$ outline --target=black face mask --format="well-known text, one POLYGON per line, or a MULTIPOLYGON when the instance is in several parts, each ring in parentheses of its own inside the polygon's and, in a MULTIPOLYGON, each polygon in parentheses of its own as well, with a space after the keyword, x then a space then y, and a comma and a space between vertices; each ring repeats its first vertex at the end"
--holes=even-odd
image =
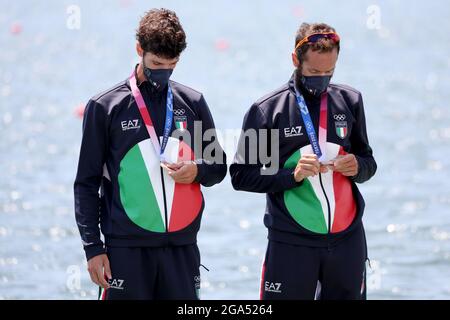
POLYGON ((301 75, 300 80, 304 88, 310 93, 315 96, 319 96, 324 92, 325 92, 330 82, 332 76, 307 76, 301 75))
POLYGON ((144 73, 144 74, 147 79, 153 87, 154 89, 158 91, 162 91, 167 85, 169 81, 171 75, 173 71, 173 69, 151 69, 146 67, 144 62, 143 61, 144 73))

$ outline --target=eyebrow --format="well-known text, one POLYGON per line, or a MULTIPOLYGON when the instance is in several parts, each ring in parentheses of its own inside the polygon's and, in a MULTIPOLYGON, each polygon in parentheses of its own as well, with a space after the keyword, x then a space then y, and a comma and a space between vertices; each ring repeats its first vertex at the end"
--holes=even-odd
MULTIPOLYGON (((313 71, 311 72, 315 72, 319 73, 322 71, 313 68, 309 70, 313 71)), ((323 72, 328 73, 334 71, 335 68, 333 68, 331 69, 323 72)))
MULTIPOLYGON (((157 61, 159 60, 152 59, 152 62, 155 64, 163 64, 166 62, 157 61)), ((173 64, 178 62, 180 60, 178 59, 175 60, 170 62, 169 64, 173 64)))

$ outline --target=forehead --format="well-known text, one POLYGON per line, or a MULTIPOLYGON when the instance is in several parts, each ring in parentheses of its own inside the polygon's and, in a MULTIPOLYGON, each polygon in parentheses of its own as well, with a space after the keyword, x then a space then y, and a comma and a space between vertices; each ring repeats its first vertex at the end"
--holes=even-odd
POLYGON ((322 52, 309 50, 306 54, 303 62, 305 66, 321 71, 325 71, 330 70, 334 68, 338 57, 338 53, 337 49, 333 49, 332 51, 328 52, 322 52))
POLYGON ((151 52, 146 52, 145 57, 146 60, 152 60, 153 62, 157 62, 163 64, 167 64, 176 63, 179 59, 179 57, 173 58, 166 58, 158 56, 155 54, 151 52))

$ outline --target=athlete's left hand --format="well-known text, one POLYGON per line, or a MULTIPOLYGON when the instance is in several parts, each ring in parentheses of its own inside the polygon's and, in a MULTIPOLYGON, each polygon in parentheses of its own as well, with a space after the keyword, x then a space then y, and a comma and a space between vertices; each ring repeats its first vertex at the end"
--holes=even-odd
POLYGON ((181 161, 183 162, 173 163, 174 164, 165 163, 166 168, 167 166, 168 173, 174 180, 177 183, 186 184, 190 184, 194 181, 196 176, 197 176, 198 170, 196 163, 192 161, 181 161))
POLYGON ((336 158, 333 162, 333 171, 340 172, 342 175, 351 177, 357 175, 358 171, 358 163, 356 158, 354 154, 348 154, 346 155, 341 155, 336 158))

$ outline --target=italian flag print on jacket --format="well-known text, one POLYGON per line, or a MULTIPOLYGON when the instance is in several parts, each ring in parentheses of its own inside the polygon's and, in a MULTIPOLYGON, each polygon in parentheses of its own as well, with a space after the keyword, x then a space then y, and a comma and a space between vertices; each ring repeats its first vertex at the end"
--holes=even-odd
MULTIPOLYGON (((356 212, 356 205, 353 194, 351 183, 348 177, 344 176, 338 172, 328 170, 328 172, 311 177, 305 178, 300 186, 284 191, 284 202, 289 213, 294 219, 298 223, 306 229, 316 233, 324 234, 341 232, 348 228, 355 218, 356 212)), ((328 121, 328 94, 322 94, 320 105, 320 114, 318 132, 318 139, 322 155, 319 161, 326 162, 335 159, 339 156, 343 156, 347 154, 341 145, 327 141, 328 121)), ((283 167, 291 169, 295 168, 303 153, 304 154, 314 154, 311 143, 302 147, 288 158, 283 167)), ((339 129, 335 132, 341 137, 339 129)), ((340 115, 339 118, 344 118, 344 115, 340 115)), ((339 123, 335 122, 335 126, 339 123)))
MULTIPOLYGON (((353 196, 351 183, 349 179, 340 173, 329 170, 328 172, 312 177, 306 178, 301 185, 297 187, 284 192, 284 201, 287 209, 294 220, 306 229, 316 233, 325 234, 329 232, 334 233, 345 230, 352 222, 356 213, 356 204, 353 196)), ((295 152, 286 162, 284 168, 295 168, 302 154, 312 154, 312 145, 308 145, 295 152)), ((339 155, 346 155, 341 146, 332 143, 328 143, 321 148, 326 152, 326 160, 330 160, 339 155)))
MULTIPOLYGON (((149 138, 140 142, 130 149, 120 163, 120 171, 118 177, 120 189, 120 199, 127 215, 135 224, 146 230, 154 232, 172 232, 181 230, 193 222, 201 210, 202 202, 202 196, 199 183, 187 184, 176 183, 160 165, 159 154, 157 156, 149 138)), ((175 138, 169 137, 165 153, 167 160, 172 163, 188 160, 194 160, 194 154, 189 146, 175 138)))

